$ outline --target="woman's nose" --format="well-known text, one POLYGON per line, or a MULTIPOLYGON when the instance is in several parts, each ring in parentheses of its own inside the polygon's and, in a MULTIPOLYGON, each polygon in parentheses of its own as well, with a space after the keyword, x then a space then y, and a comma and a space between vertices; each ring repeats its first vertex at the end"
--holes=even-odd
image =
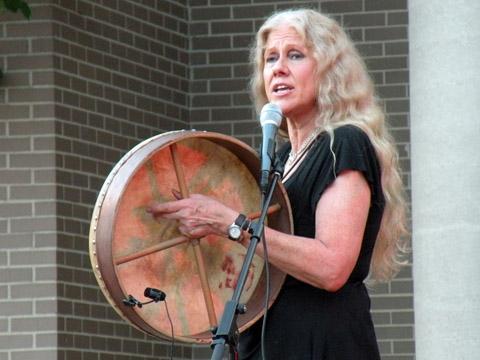
POLYGON ((278 75, 287 74, 288 72, 288 66, 286 60, 283 56, 280 56, 275 62, 272 68, 274 75, 278 75))

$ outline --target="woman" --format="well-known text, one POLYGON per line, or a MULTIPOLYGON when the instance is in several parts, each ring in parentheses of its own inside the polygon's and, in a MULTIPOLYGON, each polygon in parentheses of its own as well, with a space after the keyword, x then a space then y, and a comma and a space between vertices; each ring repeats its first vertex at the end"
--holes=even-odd
MULTIPOLYGON (((373 85, 359 56, 352 43, 336 22, 312 10, 288 10, 272 15, 259 30, 252 53, 252 61, 255 67, 252 83, 253 95, 259 109, 267 102, 276 102, 285 116, 289 142, 279 150, 278 157, 285 163, 284 182, 292 206, 295 234, 291 235, 266 227, 265 236, 270 262, 288 274, 282 290, 270 310, 266 327, 266 354, 268 359, 380 359, 370 312, 370 300, 363 282, 369 273, 372 280, 388 280, 398 269, 405 229, 404 205, 395 149, 384 126, 384 116, 374 97, 373 85)), ((188 199, 150 206, 153 216, 179 220, 181 232, 194 238, 213 233, 227 234, 229 225, 236 220, 242 222, 243 218, 238 212, 202 195, 193 195, 188 199)), ((260 320, 241 335, 240 341, 241 359, 260 359, 260 320)), ((241 243, 248 247, 248 236, 242 236, 241 243)))

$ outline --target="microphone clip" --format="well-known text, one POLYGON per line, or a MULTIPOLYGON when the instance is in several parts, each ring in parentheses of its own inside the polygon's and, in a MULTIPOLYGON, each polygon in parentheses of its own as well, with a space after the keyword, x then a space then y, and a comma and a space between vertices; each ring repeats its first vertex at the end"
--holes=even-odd
POLYGON ((272 170, 273 172, 278 174, 280 177, 280 179, 283 175, 285 168, 284 164, 279 158, 275 158, 274 163, 273 170, 272 170))
POLYGON ((123 304, 128 307, 133 307, 138 306, 140 309, 143 305, 143 303, 142 303, 135 298, 131 295, 128 295, 128 298, 122 300, 123 304))

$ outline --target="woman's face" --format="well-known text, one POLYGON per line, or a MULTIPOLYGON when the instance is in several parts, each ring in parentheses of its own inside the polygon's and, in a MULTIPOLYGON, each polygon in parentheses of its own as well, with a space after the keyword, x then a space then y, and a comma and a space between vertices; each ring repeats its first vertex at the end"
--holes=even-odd
POLYGON ((281 107, 284 116, 294 121, 300 121, 304 119, 314 120, 313 119, 317 111, 316 104, 316 80, 315 80, 317 64, 312 53, 306 46, 303 40, 295 29, 289 26, 282 26, 271 31, 268 36, 264 56, 264 62, 263 77, 265 86, 265 90, 268 100, 275 103, 281 107))

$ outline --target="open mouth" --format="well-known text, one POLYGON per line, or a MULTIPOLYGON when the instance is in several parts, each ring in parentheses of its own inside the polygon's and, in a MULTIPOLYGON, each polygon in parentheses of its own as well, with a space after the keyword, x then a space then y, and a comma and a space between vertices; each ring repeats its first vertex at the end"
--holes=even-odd
POLYGON ((281 84, 280 85, 276 85, 273 89, 273 92, 277 94, 278 94, 282 93, 287 92, 293 89, 293 88, 287 85, 281 84))

